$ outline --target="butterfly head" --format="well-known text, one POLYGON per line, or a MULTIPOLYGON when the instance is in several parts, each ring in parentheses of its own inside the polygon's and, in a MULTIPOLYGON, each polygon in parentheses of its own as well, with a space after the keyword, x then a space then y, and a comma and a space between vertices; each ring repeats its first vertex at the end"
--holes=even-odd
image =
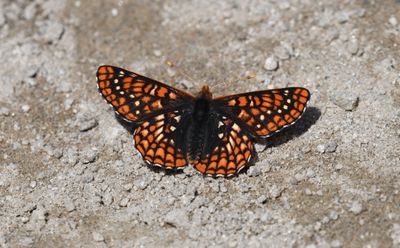
POLYGON ((212 94, 210 90, 208 85, 203 85, 200 92, 199 93, 197 97, 200 98, 210 100, 212 99, 212 94))

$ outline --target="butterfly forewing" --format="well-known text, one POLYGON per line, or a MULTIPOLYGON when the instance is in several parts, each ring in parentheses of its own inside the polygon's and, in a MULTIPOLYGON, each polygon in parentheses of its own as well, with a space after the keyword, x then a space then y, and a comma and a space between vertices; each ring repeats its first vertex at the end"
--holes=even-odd
POLYGON ((132 122, 141 121, 156 114, 168 110, 166 109, 172 110, 189 100, 194 98, 193 96, 185 92, 172 87, 154 80, 126 70, 117 67, 105 65, 107 66, 100 66, 97 71, 97 78, 99 91, 104 98, 114 109, 114 110, 126 120, 132 122))
POLYGON ((292 124, 300 118, 305 109, 311 93, 306 88, 293 87, 291 88, 287 88, 254 92, 247 93, 223 97, 217 98, 214 100, 219 110, 229 116, 242 127, 246 129, 252 136, 259 138, 264 138, 269 136, 292 124))

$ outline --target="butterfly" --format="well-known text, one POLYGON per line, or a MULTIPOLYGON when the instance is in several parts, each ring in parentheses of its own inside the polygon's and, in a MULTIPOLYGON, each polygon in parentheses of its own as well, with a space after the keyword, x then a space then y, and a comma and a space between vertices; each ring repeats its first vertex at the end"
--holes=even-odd
POLYGON ((106 101, 122 119, 133 125, 134 145, 145 161, 150 164, 171 169, 181 169, 188 165, 192 165, 201 173, 214 176, 228 176, 235 175, 244 168, 248 166, 254 151, 254 142, 264 139, 296 122, 302 116, 310 97, 310 93, 306 88, 296 87, 258 91, 213 98, 208 85, 204 86, 196 96, 176 88, 124 69, 107 65, 98 67, 97 74, 98 90, 106 101))

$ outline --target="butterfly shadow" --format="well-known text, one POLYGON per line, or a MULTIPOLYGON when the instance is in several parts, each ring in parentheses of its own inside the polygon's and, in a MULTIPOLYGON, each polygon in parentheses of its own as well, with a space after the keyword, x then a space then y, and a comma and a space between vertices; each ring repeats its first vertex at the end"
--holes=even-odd
POLYGON ((262 144, 260 145, 265 145, 264 149, 260 152, 266 151, 265 150, 270 147, 276 147, 281 145, 287 142, 292 139, 300 136, 306 132, 310 127, 314 125, 321 116, 321 112, 318 108, 312 107, 308 107, 301 118, 294 124, 284 129, 280 132, 278 132, 267 138, 261 140, 257 140, 256 144, 257 143, 262 144))

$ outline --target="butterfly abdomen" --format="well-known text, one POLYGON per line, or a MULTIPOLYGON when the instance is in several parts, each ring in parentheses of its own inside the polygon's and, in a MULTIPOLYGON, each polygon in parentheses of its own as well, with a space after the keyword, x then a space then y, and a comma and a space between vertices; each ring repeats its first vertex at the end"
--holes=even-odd
POLYGON ((195 160, 201 158, 204 150, 204 148, 207 142, 208 132, 208 127, 210 108, 210 100, 203 98, 199 98, 194 102, 194 106, 192 112, 190 123, 190 127, 188 128, 186 141, 188 146, 188 156, 191 160, 195 160))

